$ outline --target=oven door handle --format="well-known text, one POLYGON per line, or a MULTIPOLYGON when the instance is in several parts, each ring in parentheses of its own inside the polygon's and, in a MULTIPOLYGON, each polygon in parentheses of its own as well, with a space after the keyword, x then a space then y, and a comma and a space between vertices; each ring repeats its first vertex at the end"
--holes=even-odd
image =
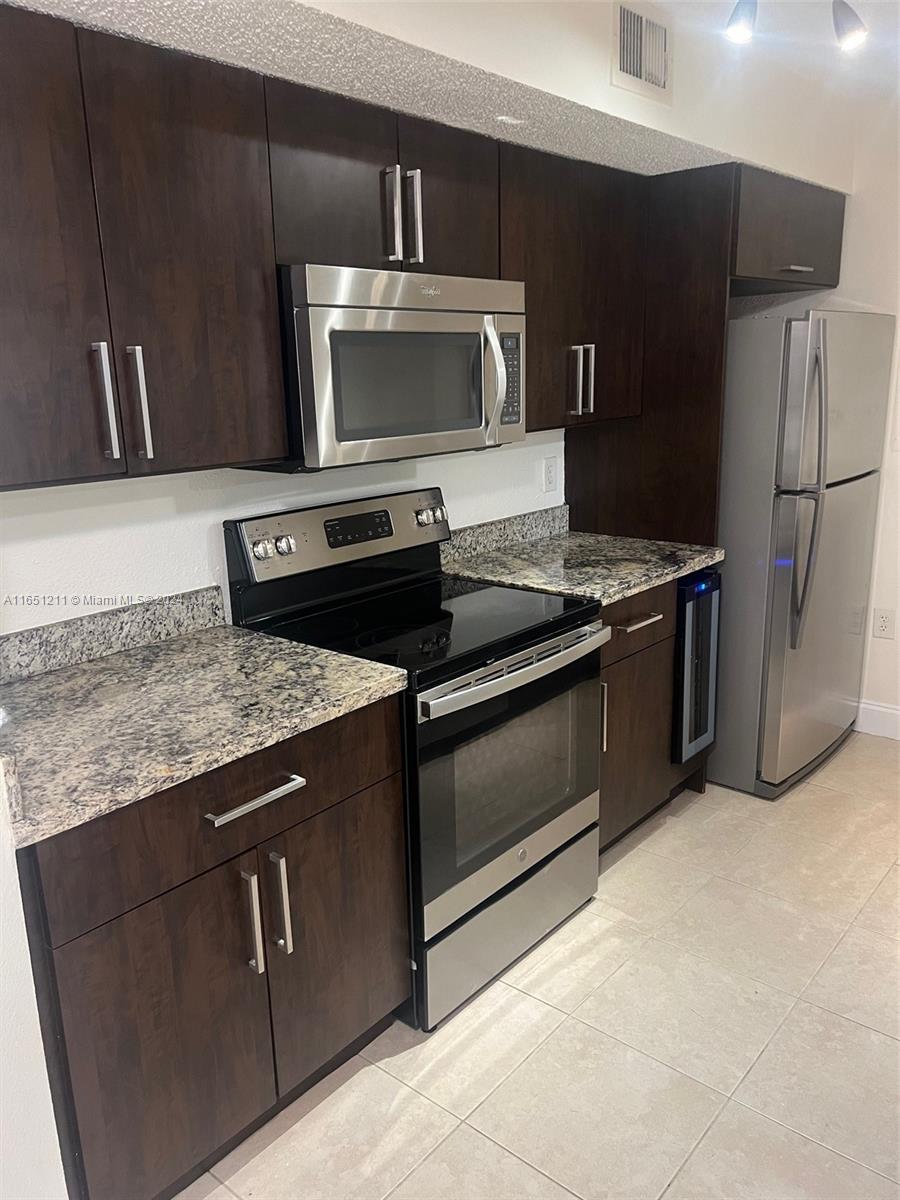
MULTIPOLYGON (((496 328, 494 316, 488 314, 483 317, 483 329, 486 346, 490 353, 485 352, 484 357, 485 367, 490 360, 492 362, 494 387, 493 392, 494 400, 485 435, 485 445, 490 446, 499 444, 499 428, 507 390, 507 375, 505 361, 496 328)), ((485 386, 485 405, 487 408, 488 398, 487 389, 485 386)), ((487 372, 485 368, 484 376, 487 382, 487 372)))
POLYGON ((419 698, 419 722, 431 720, 463 710, 525 686, 569 665, 596 650, 610 640, 612 630, 609 626, 597 626, 582 640, 546 658, 490 680, 482 684, 477 684, 431 699, 426 696, 419 698))

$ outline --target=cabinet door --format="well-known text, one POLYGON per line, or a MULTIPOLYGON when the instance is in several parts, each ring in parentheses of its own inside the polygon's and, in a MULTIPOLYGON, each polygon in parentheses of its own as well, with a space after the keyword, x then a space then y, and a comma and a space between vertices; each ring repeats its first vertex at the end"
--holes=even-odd
POLYGON ((593 369, 593 399, 582 416, 569 416, 566 424, 579 424, 641 414, 641 374, 643 341, 644 277, 644 226, 645 182, 642 177, 585 162, 582 166, 580 192, 583 209, 581 245, 585 272, 587 341, 595 346, 593 369))
POLYGON ((124 453, 113 458, 120 437, 114 373, 104 374, 100 345, 111 355, 111 342, 83 108, 74 28, 67 23, 6 6, 0 8, 0 339, 4 364, 0 378, 0 487, 112 475, 125 471, 124 453))
POLYGON ((756 168, 743 166, 738 169, 738 203, 732 267, 732 275, 737 277, 732 289, 738 294, 837 286, 840 272, 845 197, 841 193, 756 168))
POLYGON ((588 334, 585 248, 583 242, 580 163, 526 148, 503 144, 501 148, 501 277, 526 282, 526 423, 529 430, 563 427, 576 405, 577 354, 571 347, 590 341, 588 334))
POLYGON ((256 851, 232 860, 54 951, 61 1013, 84 1164, 90 1200, 121 1200, 122 1196, 154 1196, 238 1133, 276 1101, 266 977, 247 965, 254 952, 248 883, 241 875, 256 872, 256 851))
POLYGON ((405 1000, 411 993, 410 958, 401 776, 397 775, 348 799, 264 844, 259 850, 262 877, 271 1009, 279 1092, 283 1095, 405 1000), (285 913, 289 913, 292 945, 286 931, 285 913))
POLYGON ((385 174, 398 163, 397 118, 393 112, 280 80, 265 79, 270 150, 276 257, 281 264, 317 263, 380 269, 400 269, 401 260, 388 257, 397 250, 393 220, 393 179, 385 174))
POLYGON ((604 685, 606 749, 601 758, 600 839, 602 847, 619 836, 667 799, 671 786, 670 752, 672 725, 675 638, 669 638, 602 669, 601 680, 604 685))
POLYGON ((401 115, 398 119, 400 161, 404 174, 406 224, 405 241, 406 268, 413 271, 473 277, 497 278, 499 273, 499 146, 491 139, 431 122, 401 115), (421 172, 421 218, 422 262, 417 261, 417 211, 415 171, 421 172))
POLYGON ((79 30, 86 108, 118 372, 126 421, 129 472, 154 472, 279 459, 286 454, 286 419, 281 371, 264 100, 261 79, 254 74, 126 39, 79 30))

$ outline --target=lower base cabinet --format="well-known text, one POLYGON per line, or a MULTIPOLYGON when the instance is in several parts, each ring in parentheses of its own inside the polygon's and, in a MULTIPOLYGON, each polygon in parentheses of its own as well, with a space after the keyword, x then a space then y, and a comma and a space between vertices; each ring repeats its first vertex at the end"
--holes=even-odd
POLYGON ((282 832, 47 953, 56 984, 59 1023, 52 1035, 64 1058, 81 1168, 88 1200, 147 1200, 165 1192, 410 997, 411 987, 402 776, 396 773, 294 824, 282 832))
POLYGON ((604 847, 638 822, 667 799, 673 784, 670 748, 672 724, 674 673, 674 637, 669 637, 602 669, 601 676, 604 691, 605 750, 601 757, 600 842, 604 847))

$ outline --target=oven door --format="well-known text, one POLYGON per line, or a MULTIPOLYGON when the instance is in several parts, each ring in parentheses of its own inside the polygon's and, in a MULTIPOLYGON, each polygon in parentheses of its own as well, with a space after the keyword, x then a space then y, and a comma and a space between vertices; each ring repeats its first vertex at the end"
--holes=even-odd
MULTIPOLYGON (((524 343, 524 316, 364 308, 311 307, 295 309, 305 467, 320 468, 481 448, 499 444, 507 375, 499 334, 517 332, 524 343)), ((511 433, 504 425, 503 440, 511 433)))
POLYGON ((610 637, 609 628, 591 624, 417 696, 417 763, 411 816, 412 832, 417 848, 413 882, 420 895, 417 936, 428 940, 458 920, 599 819, 600 646, 610 637))

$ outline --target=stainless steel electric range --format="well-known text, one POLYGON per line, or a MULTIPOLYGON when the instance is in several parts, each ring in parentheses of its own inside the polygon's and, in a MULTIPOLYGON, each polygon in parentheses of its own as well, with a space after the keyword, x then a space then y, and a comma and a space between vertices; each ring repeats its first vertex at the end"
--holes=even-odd
POLYGON ((404 728, 415 1021, 430 1030, 591 897, 597 885, 601 699, 600 646, 610 638, 594 602, 523 589, 473 583, 441 573, 439 544, 451 535, 441 490, 430 489, 226 522, 225 531, 233 620, 244 627, 407 669, 404 728))

